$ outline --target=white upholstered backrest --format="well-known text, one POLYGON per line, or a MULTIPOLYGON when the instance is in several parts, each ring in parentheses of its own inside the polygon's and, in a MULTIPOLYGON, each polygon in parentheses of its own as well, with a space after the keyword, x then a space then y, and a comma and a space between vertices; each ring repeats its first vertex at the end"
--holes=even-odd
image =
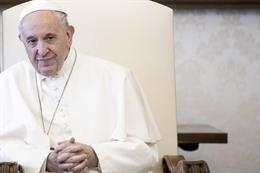
MULTIPOLYGON (((175 111, 175 92, 173 38, 173 14, 171 9, 151 1, 145 0, 124 0, 92 1, 80 0, 74 1, 70 0, 59 0, 58 3, 68 12, 70 23, 75 26, 74 46, 81 51, 99 57, 109 59, 132 69, 142 86, 147 96, 150 105, 161 133, 162 139, 159 144, 160 156, 167 154, 177 154, 176 112, 175 111)), ((24 5, 22 4, 3 11, 3 47, 3 68, 5 69, 14 63, 27 57, 22 44, 18 38, 18 32, 17 28, 19 15, 24 5)), ((159 169, 154 172, 162 172, 159 169)))

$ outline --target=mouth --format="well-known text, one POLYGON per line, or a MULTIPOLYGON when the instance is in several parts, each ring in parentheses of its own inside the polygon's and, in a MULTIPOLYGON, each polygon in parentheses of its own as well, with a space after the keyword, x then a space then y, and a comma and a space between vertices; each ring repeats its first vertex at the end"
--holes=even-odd
POLYGON ((47 61, 51 59, 54 59, 50 57, 51 58, 36 58, 37 61, 47 61))
POLYGON ((53 64, 53 58, 38 58, 37 61, 40 66, 49 66, 53 64))

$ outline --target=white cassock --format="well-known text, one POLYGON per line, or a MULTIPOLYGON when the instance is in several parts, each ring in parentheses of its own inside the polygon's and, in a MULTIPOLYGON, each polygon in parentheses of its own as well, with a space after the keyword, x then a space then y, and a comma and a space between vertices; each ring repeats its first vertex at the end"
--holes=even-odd
POLYGON ((37 74, 29 61, 24 61, 13 66, 1 73, 0 78, 0 161, 16 161, 24 167, 26 173, 38 173, 50 151, 50 147, 55 147, 58 141, 67 140, 71 137, 75 137, 76 141, 91 145, 94 149, 99 159, 100 166, 103 173, 147 173, 158 160, 158 154, 156 144, 160 137, 158 130, 144 96, 142 91, 132 74, 129 70, 119 65, 97 58, 78 53, 73 48, 67 58, 62 69, 57 76, 51 77, 47 77, 37 74), (53 113, 70 72, 73 67, 73 70, 68 82, 67 87, 62 98, 48 135, 43 131, 49 128, 53 113), (39 99, 42 105, 42 114, 44 118, 44 123, 42 123, 39 99), (39 97, 37 93, 37 86, 39 89, 39 97))

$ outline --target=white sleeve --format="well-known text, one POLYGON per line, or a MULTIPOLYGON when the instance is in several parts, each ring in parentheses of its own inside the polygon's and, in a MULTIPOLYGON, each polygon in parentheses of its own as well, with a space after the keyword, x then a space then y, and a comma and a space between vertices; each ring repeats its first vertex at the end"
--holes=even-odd
POLYGON ((27 118, 31 116, 26 116, 26 113, 22 112, 18 107, 22 104, 15 95, 16 91, 9 89, 12 85, 2 78, 2 73, 0 76, 0 162, 17 162, 22 165, 26 173, 38 173, 45 159, 49 153, 49 148, 47 138, 37 132, 37 129, 33 129, 32 126, 26 127, 26 124, 30 124, 34 120, 27 118), (35 134, 34 136, 30 136, 29 134, 35 134), (34 145, 31 141, 35 141, 34 145))
POLYGON ((146 173, 153 168, 153 167, 158 161, 158 152, 156 144, 148 144, 136 138, 130 137, 125 141, 114 141, 98 144, 92 146, 96 153, 98 157, 100 166, 103 173, 146 173))
POLYGON ((102 173, 146 173, 152 169, 158 161, 158 152, 156 143, 160 138, 160 134, 147 101, 144 93, 142 89, 132 73, 128 71, 122 86, 119 86, 115 92, 116 100, 115 104, 120 111, 117 111, 117 122, 115 130, 110 141, 98 144, 92 146, 98 157, 101 167, 102 173))
POLYGON ((0 161, 13 161, 17 162, 23 166, 25 172, 29 172, 36 173, 40 172, 40 170, 44 161, 48 155, 49 151, 43 148, 39 148, 31 146, 19 140, 4 139, 0 136, 0 161))

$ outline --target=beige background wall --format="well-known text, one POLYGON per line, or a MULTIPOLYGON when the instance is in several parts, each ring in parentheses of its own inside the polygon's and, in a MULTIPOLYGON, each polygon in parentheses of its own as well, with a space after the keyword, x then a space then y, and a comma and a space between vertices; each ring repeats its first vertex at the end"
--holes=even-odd
POLYGON ((199 150, 192 152, 185 152, 179 149, 179 153, 184 155, 188 159, 205 159, 209 164, 212 173, 242 173, 259 172, 260 168, 260 60, 260 10, 248 9, 176 9, 174 25, 175 31, 176 74, 177 104, 177 121, 180 123, 207 123, 228 132, 228 144, 206 144, 200 145, 199 150))
POLYGON ((2 62, 3 64, 2 59, 2 53, 3 49, 2 42, 3 39, 2 34, 2 21, 3 23, 2 18, 2 11, 10 7, 11 6, 1 5, 0 6, 0 73, 2 70, 3 65, 2 62))

